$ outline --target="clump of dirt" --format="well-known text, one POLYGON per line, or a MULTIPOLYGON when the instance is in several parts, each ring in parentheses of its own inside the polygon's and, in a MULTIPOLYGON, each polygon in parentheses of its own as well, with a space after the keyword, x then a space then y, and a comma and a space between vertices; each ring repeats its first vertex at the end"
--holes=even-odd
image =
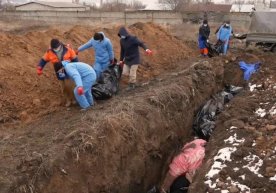
MULTIPOLYGON (((71 30, 65 31, 60 29, 50 28, 46 31, 35 31, 24 33, 20 31, 20 35, 13 35, 5 33, 0 33, 1 42, 0 43, 0 57, 1 61, 0 70, 1 75, 0 90, 0 104, 1 122, 21 121, 28 122, 48 113, 53 112, 61 108, 61 95, 59 83, 56 79, 51 68, 51 64, 45 67, 44 73, 41 77, 37 77, 35 68, 38 62, 46 50, 48 49, 51 38, 58 38, 66 44, 70 44, 75 49, 82 44, 89 40, 96 31, 103 31, 107 37, 111 39, 114 47, 115 55, 118 59, 120 50, 118 32, 120 26, 111 27, 102 29, 89 26, 74 26, 71 30)), ((153 51, 153 56, 147 57, 141 49, 141 54, 143 57, 143 61, 138 73, 138 77, 140 81, 146 81, 156 76, 165 71, 169 71, 175 68, 178 61, 191 56, 191 49, 174 37, 169 34, 166 30, 159 26, 151 23, 144 24, 138 23, 129 27, 131 32, 145 42, 153 51)), ((87 63, 92 64, 94 59, 93 51, 89 50, 79 54, 79 60, 87 63)))

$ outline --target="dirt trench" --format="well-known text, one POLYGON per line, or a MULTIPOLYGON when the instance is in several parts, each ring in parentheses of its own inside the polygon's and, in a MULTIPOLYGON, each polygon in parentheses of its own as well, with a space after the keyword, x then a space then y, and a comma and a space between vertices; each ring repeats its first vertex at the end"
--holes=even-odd
MULTIPOLYGON (((8 74, 3 78, 10 81, 9 85, 0 84, 0 96, 8 96, 5 88, 9 89, 14 86, 20 90, 5 101, 1 101, 9 115, 16 114, 13 119, 18 120, 18 114, 26 107, 28 115, 40 120, 32 120, 25 125, 12 126, 6 127, 1 125, 0 142, 0 193, 95 193, 102 192, 139 193, 144 192, 161 181, 171 159, 182 145, 193 138, 192 125, 195 113, 202 104, 209 99, 211 95, 221 90, 225 84, 242 85, 242 74, 237 65, 237 60, 256 61, 252 55, 247 55, 238 50, 239 56, 222 57, 210 59, 194 58, 188 59, 187 55, 192 55, 186 44, 180 43, 176 46, 177 39, 171 36, 163 29, 155 25, 138 23, 131 27, 134 32, 155 46, 162 58, 157 55, 144 61, 139 72, 139 77, 152 80, 131 92, 122 91, 111 100, 100 102, 90 111, 81 114, 76 107, 67 112, 57 104, 51 104, 59 96, 56 90, 52 88, 55 80, 51 75, 49 70, 45 72, 46 76, 40 80, 36 77, 32 83, 34 72, 30 74, 19 65, 10 67, 8 60, 3 60, 4 65, 0 66, 0 70, 8 74), (20 86, 31 86, 30 91, 22 93, 23 99, 19 103, 18 110, 14 111, 12 99, 20 99, 16 96, 26 88, 20 86), (14 69, 18 69, 18 75, 26 82, 21 84, 18 78, 10 79, 14 69), (32 103, 32 99, 41 95, 46 96, 38 106, 32 103), (162 48, 155 44, 160 38, 165 38, 162 48), (157 35, 156 39, 147 39, 147 35, 152 37, 153 33, 157 35), (176 58, 171 56, 180 50, 176 58), (45 83, 45 79, 50 81, 45 83), (49 100, 52 96, 54 100, 49 100)), ((67 39, 78 36, 80 30, 82 35, 74 39, 73 46, 89 38, 90 28, 78 26, 68 32, 48 30, 48 32, 67 39)), ((40 43, 47 45, 49 37, 39 32, 31 32, 26 34, 30 40, 30 44, 22 50, 29 50, 27 61, 33 61, 32 45, 36 45, 36 41, 40 37, 40 43)), ((206 188, 203 184, 206 170, 204 168, 201 173, 196 177, 196 181, 191 188, 191 193, 206 192, 206 188)), ((213 138, 210 144, 207 163, 206 167, 210 166, 210 159, 215 155, 211 148, 222 145, 213 138)), ((13 39, 16 43, 21 37, 26 43, 26 36, 15 37, 3 35, 4 42, 13 39)), ((115 29, 103 29, 114 41, 117 35, 112 33, 115 29)), ((251 109, 246 106, 252 103, 244 103, 242 100, 235 105, 239 108, 240 104, 250 112, 251 109)), ((224 136, 217 132, 215 136, 222 140, 224 136)), ((85 54, 82 59, 89 61, 89 55, 85 54)), ((14 62, 21 64, 19 58, 15 57, 14 62)), ((26 64, 29 71, 34 67, 30 64, 26 64)), ((44 51, 40 49, 35 52, 40 54, 44 51)), ((0 50, 4 56, 9 53, 0 50)))
MULTIPOLYGON (((237 57, 237 61, 242 60, 252 63, 258 61, 262 62, 260 70, 251 76, 249 86, 226 105, 224 111, 216 117, 216 129, 209 141, 206 150, 206 156, 203 164, 194 179, 194 183, 189 188, 189 193, 214 193, 218 192, 257 193, 274 193, 276 188, 276 130, 276 85, 276 80, 275 76, 276 66, 275 54, 249 50, 246 54, 241 54, 237 57), (224 161, 216 157, 224 150, 233 147, 238 149, 229 155, 230 161, 224 161), (211 177, 207 177, 209 173, 214 171, 215 167, 218 172, 211 177), (221 169, 219 163, 225 164, 221 169), (252 158, 252 162, 248 161, 248 158, 252 158), (234 139, 232 144, 229 139, 234 139), (258 113, 261 109, 263 114, 258 113), (247 167, 252 165, 252 168, 247 167)), ((224 80, 229 83, 238 85, 242 85, 242 73, 239 69, 236 62, 226 66, 224 80)), ((227 153, 223 156, 227 157, 227 153)))
POLYGON ((81 192, 85 193, 100 192, 118 192, 122 193, 135 192, 144 192, 154 184, 159 182, 165 171, 168 162, 177 149, 192 138, 192 123, 194 114, 198 107, 214 93, 221 89, 223 85, 224 73, 223 59, 206 61, 202 60, 189 64, 191 66, 180 65, 178 72, 164 74, 157 79, 131 93, 123 92, 112 100, 107 102, 103 105, 99 104, 92 110, 82 114, 76 111, 65 112, 62 116, 58 113, 51 114, 36 122, 24 128, 18 128, 18 132, 13 133, 0 142, 5 146, 3 157, 0 161, 4 175, 1 179, 0 192, 15 192, 60 193, 81 192))

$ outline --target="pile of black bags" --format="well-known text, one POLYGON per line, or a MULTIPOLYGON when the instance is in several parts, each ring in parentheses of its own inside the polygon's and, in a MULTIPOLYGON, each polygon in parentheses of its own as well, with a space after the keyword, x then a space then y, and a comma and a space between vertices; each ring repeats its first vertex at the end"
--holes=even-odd
POLYGON ((193 129, 196 135, 200 138, 207 140, 209 140, 210 137, 215 128, 215 121, 217 116, 223 109, 225 104, 227 103, 237 94, 243 89, 242 87, 228 86, 227 86, 224 91, 220 92, 219 93, 215 95, 202 106, 198 112, 195 118, 193 125, 193 129))
POLYGON ((208 43, 206 43, 206 47, 208 50, 208 56, 211 57, 217 56, 221 53, 223 53, 223 45, 224 45, 222 41, 217 41, 216 44, 208 43))
POLYGON ((119 89, 119 81, 121 77, 122 71, 122 69, 120 65, 114 64, 115 65, 110 65, 108 69, 101 74, 101 76, 97 82, 92 88, 92 93, 93 97, 97 100, 105 100, 110 98, 114 95, 118 93, 119 89))

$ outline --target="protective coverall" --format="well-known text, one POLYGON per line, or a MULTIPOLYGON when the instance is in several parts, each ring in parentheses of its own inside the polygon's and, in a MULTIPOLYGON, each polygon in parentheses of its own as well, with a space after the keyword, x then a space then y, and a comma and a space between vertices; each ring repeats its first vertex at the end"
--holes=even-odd
POLYGON ((96 74, 94 69, 89 65, 85 63, 79 62, 72 62, 70 63, 66 61, 63 61, 62 64, 68 77, 74 81, 76 86, 75 85, 74 93, 75 97, 81 108, 86 109, 93 105, 93 100, 91 87, 96 83, 96 74), (83 88, 83 94, 79 94, 78 90, 79 88, 83 88))
POLYGON ((103 32, 97 32, 100 33, 103 35, 103 40, 96 40, 93 38, 92 38, 86 43, 78 48, 79 53, 80 52, 93 47, 95 51, 95 61, 93 67, 96 73, 98 79, 100 77, 101 73, 107 69, 110 63, 114 58, 114 54, 112 44, 110 40, 105 36, 103 32))
POLYGON ((221 26, 217 34, 217 39, 222 42, 223 42, 223 48, 222 52, 225 56, 227 53, 229 41, 232 31, 232 27, 229 25, 228 27, 225 23, 225 25, 221 26))

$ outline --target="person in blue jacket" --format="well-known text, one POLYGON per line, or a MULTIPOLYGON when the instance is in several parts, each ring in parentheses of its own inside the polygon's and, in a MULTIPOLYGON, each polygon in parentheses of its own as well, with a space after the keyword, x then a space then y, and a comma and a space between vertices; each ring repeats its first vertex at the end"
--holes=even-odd
POLYGON ((58 73, 59 71, 60 75, 67 76, 74 81, 75 84, 74 93, 76 99, 83 111, 94 105, 92 94, 92 87, 96 82, 96 74, 94 69, 89 65, 85 63, 81 62, 76 62, 62 61, 62 62, 58 64, 59 68, 58 73))
POLYGON ((232 28, 230 24, 230 23, 229 19, 225 24, 221 26, 217 33, 217 40, 222 42, 223 44, 223 48, 221 52, 225 55, 227 54, 228 46, 230 37, 232 32, 232 28))
POLYGON ((93 38, 83 45, 80 46, 77 51, 77 54, 89 48, 94 48, 95 54, 95 61, 93 67, 97 75, 97 78, 99 78, 102 72, 106 70, 107 69, 109 65, 114 63, 114 56, 113 47, 111 41, 105 36, 103 32, 96 32, 93 37, 93 38))
POLYGON ((151 55, 152 51, 146 47, 146 45, 135 36, 130 35, 126 28, 122 26, 119 30, 118 35, 120 38, 120 44, 121 48, 120 55, 120 63, 121 65, 126 64, 123 66, 123 70, 122 74, 128 76, 129 76, 129 81, 128 90, 134 89, 135 88, 136 80, 136 73, 139 65, 141 61, 140 60, 139 47, 142 47, 146 52, 146 54, 151 55))
POLYGON ((204 20, 202 25, 200 26, 199 30, 198 43, 200 50, 201 55, 204 56, 208 56, 208 50, 206 44, 209 42, 210 28, 208 24, 208 21, 206 20, 204 20))

